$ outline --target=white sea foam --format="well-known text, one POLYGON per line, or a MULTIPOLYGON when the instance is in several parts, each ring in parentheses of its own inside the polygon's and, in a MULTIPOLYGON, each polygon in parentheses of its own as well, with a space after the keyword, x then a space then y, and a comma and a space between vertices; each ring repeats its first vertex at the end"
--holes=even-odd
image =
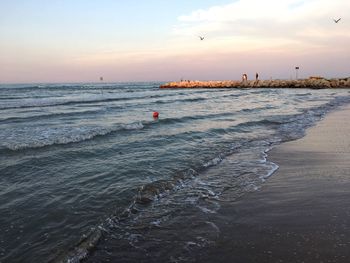
POLYGON ((213 166, 215 166, 222 162, 224 158, 223 156, 219 156, 215 158, 214 158, 206 163, 202 165, 206 168, 213 166))
POLYGON ((144 124, 143 126, 142 122, 135 122, 137 123, 125 124, 121 124, 121 127, 126 130, 137 130, 142 129, 144 128, 144 124))
POLYGON ((0 147, 12 150, 19 150, 31 148, 38 148, 53 145, 75 143, 93 139, 98 136, 103 136, 115 132, 125 130, 139 130, 144 128, 143 122, 134 122, 136 123, 124 124, 118 124, 110 127, 96 126, 82 126, 78 127, 74 126, 37 127, 25 127, 12 130, 4 130, 0 132, 0 147))
POLYGON ((197 206, 197 208, 198 208, 203 212, 207 214, 215 214, 216 212, 217 211, 201 206, 197 206))
POLYGON ((271 162, 267 162, 267 166, 268 165, 270 169, 267 172, 267 173, 260 176, 260 180, 261 178, 263 182, 264 181, 269 177, 277 170, 279 169, 279 166, 276 164, 271 162))

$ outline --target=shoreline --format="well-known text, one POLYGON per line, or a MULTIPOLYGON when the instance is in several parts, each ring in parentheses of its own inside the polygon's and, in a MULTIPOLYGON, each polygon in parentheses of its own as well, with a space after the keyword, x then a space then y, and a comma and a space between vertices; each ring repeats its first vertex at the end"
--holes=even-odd
POLYGON ((323 89, 334 89, 341 88, 350 89, 350 77, 346 78, 339 78, 327 79, 319 77, 311 77, 307 79, 293 80, 251 80, 237 81, 233 80, 219 81, 198 81, 188 80, 176 82, 169 82, 164 84, 160 86, 160 89, 171 89, 206 88, 300 88, 323 89))
POLYGON ((272 149, 268 154, 268 159, 279 165, 279 169, 267 180, 260 190, 248 194, 232 203, 223 205, 220 212, 219 226, 221 234, 216 243, 198 258, 197 262, 253 262, 347 262, 350 257, 350 140, 350 122, 345 120, 349 120, 350 112, 350 106, 348 105, 334 112, 329 113, 325 118, 306 131, 306 136, 298 140, 284 143, 272 149))

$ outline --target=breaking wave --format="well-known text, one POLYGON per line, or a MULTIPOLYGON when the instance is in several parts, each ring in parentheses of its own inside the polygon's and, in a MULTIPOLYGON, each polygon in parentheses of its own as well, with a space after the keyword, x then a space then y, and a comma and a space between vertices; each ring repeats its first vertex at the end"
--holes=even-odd
POLYGON ((95 137, 107 135, 116 132, 126 130, 140 130, 144 128, 144 124, 141 122, 134 122, 136 123, 122 124, 116 125, 112 127, 68 127, 64 127, 50 128, 46 129, 39 127, 34 128, 35 131, 24 128, 20 130, 15 134, 7 135, 7 140, 0 145, 1 145, 7 149, 15 151, 26 149, 36 148, 40 148, 55 145, 61 145, 81 142, 95 138, 95 137), (26 133, 32 134, 27 136, 26 137, 26 133), (21 134, 23 136, 17 136, 17 134, 21 134))

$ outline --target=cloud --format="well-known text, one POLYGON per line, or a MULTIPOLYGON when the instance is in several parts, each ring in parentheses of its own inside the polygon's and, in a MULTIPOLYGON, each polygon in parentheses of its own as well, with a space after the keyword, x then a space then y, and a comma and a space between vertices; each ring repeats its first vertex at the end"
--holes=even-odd
MULTIPOLYGON (((184 43, 194 51, 191 56, 194 60, 201 61, 203 57, 210 58, 212 69, 218 72, 239 72, 253 70, 265 71, 266 75, 288 78, 295 65, 302 66, 304 75, 313 74, 328 76, 341 76, 349 74, 348 65, 350 38, 350 17, 347 16, 350 9, 350 1, 345 0, 238 0, 225 5, 214 6, 207 9, 201 9, 179 16, 173 28, 173 34, 178 43, 184 43), (198 41, 197 35, 206 35, 205 41, 198 41), (338 24, 334 23, 333 18, 343 17, 338 24)), ((202 72, 208 72, 208 68, 202 72)))
POLYGON ((288 42, 292 43, 296 41, 315 45, 323 44, 322 41, 334 38, 334 42, 338 41, 340 37, 350 38, 350 28, 349 23, 346 19, 347 12, 350 8, 350 2, 347 0, 303 0, 305 1, 297 0, 239 0, 226 5, 216 6, 206 9, 196 10, 189 14, 178 17, 178 23, 174 28, 173 32, 177 37, 202 34, 208 35, 212 38, 220 38, 225 37, 232 40, 245 38, 247 43, 250 41, 256 42, 277 41, 288 42), (344 17, 340 24, 335 24, 332 20, 332 18, 344 17), (317 40, 323 40, 317 44, 317 40))

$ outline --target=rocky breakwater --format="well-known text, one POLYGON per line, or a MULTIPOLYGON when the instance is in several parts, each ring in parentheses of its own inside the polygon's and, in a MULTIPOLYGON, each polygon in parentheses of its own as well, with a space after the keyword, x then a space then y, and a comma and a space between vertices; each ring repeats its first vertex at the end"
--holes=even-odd
POLYGON ((327 79, 320 77, 311 77, 307 79, 293 80, 262 80, 240 81, 230 81, 232 80, 224 81, 189 81, 189 80, 177 82, 172 82, 166 83, 160 86, 160 88, 310 88, 315 89, 338 88, 350 88, 350 77, 346 78, 339 78, 327 79))

